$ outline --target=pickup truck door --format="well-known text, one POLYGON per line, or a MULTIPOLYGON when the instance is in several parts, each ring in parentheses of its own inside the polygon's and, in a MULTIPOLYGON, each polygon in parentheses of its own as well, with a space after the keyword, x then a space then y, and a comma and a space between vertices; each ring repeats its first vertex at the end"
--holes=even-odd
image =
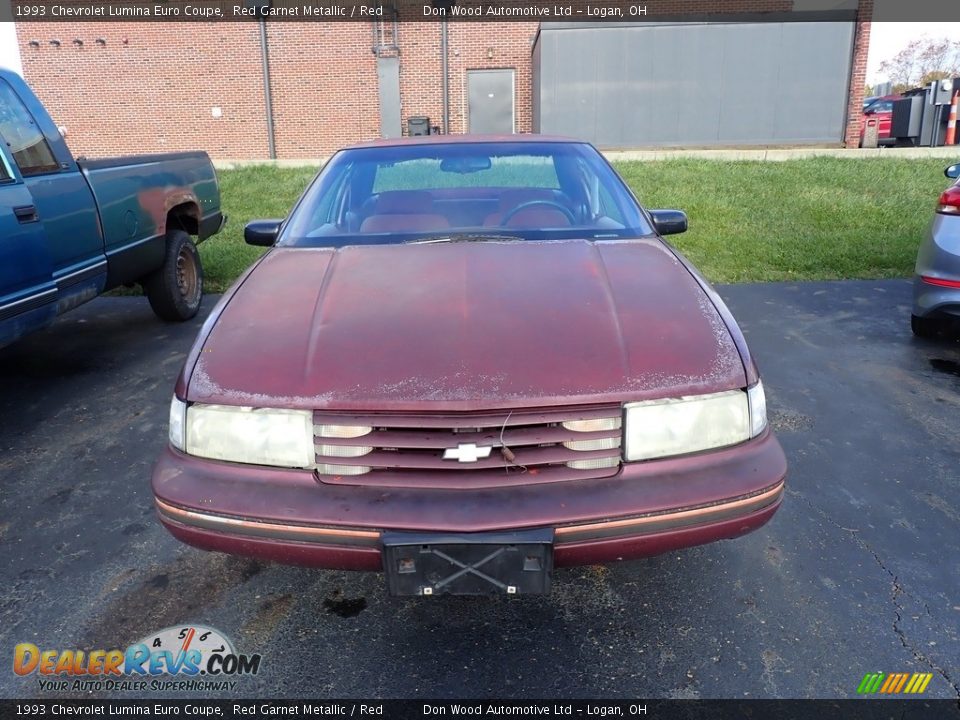
POLYGON ((0 142, 0 347, 12 342, 22 335, 49 324, 56 315, 57 288, 53 278, 52 265, 42 224, 39 220, 33 200, 5 147, 0 142))
POLYGON ((62 312, 96 296, 104 289, 107 267, 99 218, 94 197, 76 162, 41 105, 27 90, 22 93, 4 79, 0 77, 0 134, 32 197, 37 214, 46 234, 54 278, 59 292, 58 311, 62 312))

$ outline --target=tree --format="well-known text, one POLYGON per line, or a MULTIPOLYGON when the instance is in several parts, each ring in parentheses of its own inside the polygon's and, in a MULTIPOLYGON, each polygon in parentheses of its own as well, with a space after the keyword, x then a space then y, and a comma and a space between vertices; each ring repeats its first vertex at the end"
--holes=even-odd
POLYGON ((951 40, 947 38, 932 38, 924 36, 912 41, 894 57, 880 64, 880 69, 894 84, 912 87, 925 84, 933 80, 960 76, 960 40, 951 40))

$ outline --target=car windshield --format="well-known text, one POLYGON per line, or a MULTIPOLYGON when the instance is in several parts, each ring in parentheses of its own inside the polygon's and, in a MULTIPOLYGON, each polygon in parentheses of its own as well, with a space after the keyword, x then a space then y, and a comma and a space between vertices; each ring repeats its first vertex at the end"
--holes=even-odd
POLYGON ((865 108, 865 112, 892 112, 893 106, 893 100, 878 100, 875 101, 865 108))
POLYGON ((630 192, 602 156, 589 144, 570 142, 497 142, 416 143, 351 149, 337 153, 318 175, 292 213, 278 240, 279 245, 317 247, 467 239, 500 238, 535 240, 583 238, 592 239, 615 239, 651 234, 651 228, 630 192))

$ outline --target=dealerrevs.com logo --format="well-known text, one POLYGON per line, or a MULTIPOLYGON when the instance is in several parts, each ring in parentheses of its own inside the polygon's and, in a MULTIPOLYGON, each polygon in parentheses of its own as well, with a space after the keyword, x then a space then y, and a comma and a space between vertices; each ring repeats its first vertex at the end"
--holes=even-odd
POLYGON ((14 648, 13 671, 20 676, 37 675, 40 690, 63 691, 173 691, 234 690, 237 685, 236 676, 257 675, 261 660, 260 654, 237 654, 231 641, 220 632, 204 625, 170 627, 146 637, 122 650, 43 649, 32 643, 20 643, 14 648))

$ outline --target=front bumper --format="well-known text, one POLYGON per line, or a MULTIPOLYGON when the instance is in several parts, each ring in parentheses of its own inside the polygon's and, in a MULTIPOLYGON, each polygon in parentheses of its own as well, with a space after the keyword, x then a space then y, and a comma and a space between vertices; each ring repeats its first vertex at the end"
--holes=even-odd
POLYGON ((192 458, 168 447, 154 469, 153 488, 160 520, 177 539, 197 547, 285 563, 337 569, 376 570, 382 569, 382 535, 386 530, 431 533, 468 533, 553 528, 555 566, 590 564, 655 555, 676 549, 743 535, 765 524, 781 505, 786 473, 786 460, 776 438, 767 430, 761 437, 734 447, 685 457, 625 465, 619 474, 611 478, 468 490, 385 488, 324 484, 312 472, 247 466, 192 458))

